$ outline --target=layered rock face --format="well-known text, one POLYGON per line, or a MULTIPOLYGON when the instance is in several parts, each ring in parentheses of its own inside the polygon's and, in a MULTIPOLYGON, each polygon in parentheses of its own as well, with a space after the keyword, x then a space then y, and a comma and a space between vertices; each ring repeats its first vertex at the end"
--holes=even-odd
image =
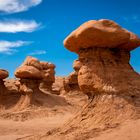
POLYGON ((116 23, 110 20, 92 20, 87 22, 82 25, 77 29, 70 34, 64 41, 64 46, 69 50, 78 54, 79 58, 78 59, 79 64, 78 71, 78 83, 81 90, 86 94, 87 94, 90 100, 89 104, 85 110, 83 111, 80 119, 84 118, 85 122, 89 119, 94 123, 106 121, 110 122, 111 121, 115 120, 115 116, 117 116, 118 121, 127 119, 136 116, 140 110, 140 78, 139 74, 135 72, 129 63, 130 59, 130 51, 140 46, 140 40, 137 35, 134 34, 121 27, 116 23), (91 118, 87 116, 92 115, 91 118), (97 114, 93 115, 92 114, 97 114))
MULTIPOLYGON (((52 77, 54 77, 55 72, 46 71, 49 69, 52 69, 54 70, 55 66, 46 62, 41 62, 37 59, 29 56, 30 57, 27 57, 23 63, 15 72, 15 76, 20 79, 19 90, 19 91, 21 94, 21 98, 15 107, 15 110, 21 110, 31 105, 32 104, 36 104, 39 97, 44 98, 46 97, 44 93, 40 90, 40 83, 49 84, 50 86, 49 88, 51 88, 50 82, 54 82, 54 78, 52 81, 52 77), (49 68, 48 67, 49 65, 49 68)), ((39 101, 38 102, 39 104, 39 101)))

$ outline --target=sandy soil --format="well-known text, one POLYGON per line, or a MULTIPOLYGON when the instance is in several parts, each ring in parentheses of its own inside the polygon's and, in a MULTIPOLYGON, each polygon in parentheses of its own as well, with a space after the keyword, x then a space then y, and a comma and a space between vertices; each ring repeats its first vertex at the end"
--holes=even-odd
POLYGON ((23 121, 16 121, 18 122, 11 120, 0 120, 0 140, 15 140, 15 139, 31 135, 37 135, 37 133, 44 133, 51 129, 56 128, 60 126, 66 122, 71 116, 72 118, 72 114, 68 113, 66 114, 60 114, 52 117, 48 117, 36 119, 34 119, 22 122, 23 121))
MULTIPOLYGON (((61 139, 68 140, 122 140, 140 140, 140 119, 134 120, 130 120, 123 123, 117 124, 119 125, 110 126, 104 129, 96 128, 89 132, 84 131, 78 131, 75 134, 76 130, 71 130, 75 133, 70 133, 70 135, 67 135, 67 130, 62 136, 60 131, 59 135, 57 135, 61 127, 65 126, 68 122, 73 121, 76 114, 81 111, 84 105, 86 104, 87 100, 87 96, 80 93, 82 92, 78 91, 73 91, 66 94, 59 95, 61 96, 51 94, 47 94, 47 99, 45 98, 39 100, 46 104, 43 105, 45 106, 33 106, 22 111, 17 112, 13 113, 0 113, 0 140, 63 140, 61 139)), ((7 100, 3 100, 7 103, 10 103, 14 101, 16 102, 19 97, 15 96, 11 98, 10 99, 11 95, 9 93, 7 100)), ((87 121, 86 125, 91 124, 92 124, 92 121, 87 121)), ((15 93, 16 89, 12 89, 13 93, 15 93)), ((9 88, 11 89, 10 85, 9 88)))
MULTIPOLYGON (((63 139, 67 140, 66 136, 62 137, 52 137, 50 138, 45 134, 51 130, 54 130, 62 126, 72 118, 74 117, 76 112, 80 110, 80 107, 85 102, 84 97, 82 97, 81 95, 81 99, 80 99, 76 97, 80 97, 79 95, 74 95, 75 97, 72 101, 71 95, 68 96, 70 97, 66 97, 69 102, 71 102, 72 106, 65 108, 64 106, 60 107, 57 107, 49 110, 48 108, 46 111, 50 112, 45 116, 47 117, 43 116, 41 118, 42 110, 40 116, 41 117, 33 118, 35 117, 22 120, 23 115, 18 118, 20 119, 6 118, 0 119, 0 140, 19 140, 23 138, 25 140, 59 140, 63 139), (76 105, 79 101, 80 106, 76 105), (74 105, 75 107, 76 108, 72 109, 74 105)), ((114 127, 109 127, 109 128, 102 131, 95 129, 95 132, 91 133, 90 134, 90 138, 86 138, 89 140, 139 140, 140 138, 140 119, 136 120, 133 120, 125 122, 114 127)), ((31 110, 31 116, 34 114, 31 110)), ((19 112, 19 114, 23 114, 21 113, 19 112)), ((78 140, 80 139, 75 139, 78 140)))
POLYGON ((126 122, 120 126, 114 129, 110 129, 100 134, 99 135, 99 136, 89 139, 90 140, 140 140, 140 120, 133 120, 135 121, 130 121, 126 122))

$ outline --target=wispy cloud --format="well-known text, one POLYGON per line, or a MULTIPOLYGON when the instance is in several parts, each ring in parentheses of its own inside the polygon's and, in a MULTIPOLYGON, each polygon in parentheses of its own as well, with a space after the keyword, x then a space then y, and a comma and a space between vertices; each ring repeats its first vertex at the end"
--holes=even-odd
POLYGON ((0 41, 0 53, 8 54, 12 54, 17 51, 16 47, 17 48, 31 44, 33 42, 23 41, 14 41, 16 42, 5 41, 1 40, 3 41, 0 41))
POLYGON ((33 52, 28 55, 42 55, 48 53, 44 50, 37 50, 33 52))
POLYGON ((25 21, 19 20, 3 20, 5 21, 0 21, 0 32, 3 33, 10 33, 25 32, 32 32, 38 29, 41 25, 41 24, 36 22, 33 20, 28 21, 24 20, 25 21))
POLYGON ((127 22, 140 23, 140 16, 138 15, 131 15, 123 17, 123 19, 126 23, 127 22))
POLYGON ((42 2, 42 0, 0 0, 0 11, 6 13, 15 13, 19 12, 26 11, 30 8, 34 6, 36 6, 42 2))

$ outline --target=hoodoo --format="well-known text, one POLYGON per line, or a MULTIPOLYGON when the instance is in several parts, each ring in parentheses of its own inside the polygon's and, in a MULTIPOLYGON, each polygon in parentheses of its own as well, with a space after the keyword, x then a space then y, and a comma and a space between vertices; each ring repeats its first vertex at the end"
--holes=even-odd
MULTIPOLYGON (((45 80, 46 78, 46 72, 44 72, 44 65, 43 65, 45 62, 42 64, 38 59, 28 56, 20 67, 16 69, 15 76, 20 79, 19 92, 20 94, 21 92, 21 97, 17 104, 16 105, 13 110, 23 110, 23 109, 28 107, 32 105, 39 105, 39 106, 43 104, 42 101, 45 98, 47 98, 47 94, 46 94, 40 90, 40 83, 44 82, 44 78, 45 80)), ((47 74, 48 81, 50 80, 51 82, 50 73, 47 73, 48 75, 47 74)), ((51 76, 53 75, 53 77, 55 73, 53 72, 51 76)), ((51 86, 49 82, 50 87, 51 89, 51 86)), ((54 66, 53 64, 53 68, 55 68, 54 66)))
POLYGON ((77 29, 70 34, 64 41, 64 46, 69 50, 78 54, 79 67, 78 68, 78 83, 80 88, 89 98, 87 105, 83 108, 82 112, 77 116, 68 124, 63 133, 67 133, 70 132, 77 136, 82 133, 83 134, 90 133, 94 128, 102 126, 110 125, 122 122, 128 119, 132 119, 138 117, 140 112, 140 75, 134 71, 129 63, 130 59, 130 51, 140 46, 140 40, 137 35, 134 34, 121 27, 116 23, 110 20, 102 19, 104 20, 92 20, 87 22, 82 25, 77 29))

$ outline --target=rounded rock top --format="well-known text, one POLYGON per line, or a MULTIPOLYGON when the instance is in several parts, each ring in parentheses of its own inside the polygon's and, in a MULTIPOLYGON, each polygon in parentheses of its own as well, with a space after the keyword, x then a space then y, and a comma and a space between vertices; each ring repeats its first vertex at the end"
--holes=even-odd
POLYGON ((5 79, 9 76, 9 72, 3 69, 0 69, 0 79, 3 80, 1 79, 5 79))
POLYGON ((83 49, 95 47, 114 48, 116 48, 125 49, 130 51, 140 46, 140 38, 136 35, 123 28, 112 20, 104 19, 100 19, 102 20, 91 20, 83 24, 78 28, 71 33, 64 41, 64 46, 69 50, 76 53, 81 49, 83 49))
POLYGON ((15 74, 15 75, 17 78, 26 79, 36 79, 36 80, 44 78, 42 76, 42 75, 41 71, 36 68, 32 66, 28 66, 24 65, 26 66, 22 66, 16 69, 15 74))

